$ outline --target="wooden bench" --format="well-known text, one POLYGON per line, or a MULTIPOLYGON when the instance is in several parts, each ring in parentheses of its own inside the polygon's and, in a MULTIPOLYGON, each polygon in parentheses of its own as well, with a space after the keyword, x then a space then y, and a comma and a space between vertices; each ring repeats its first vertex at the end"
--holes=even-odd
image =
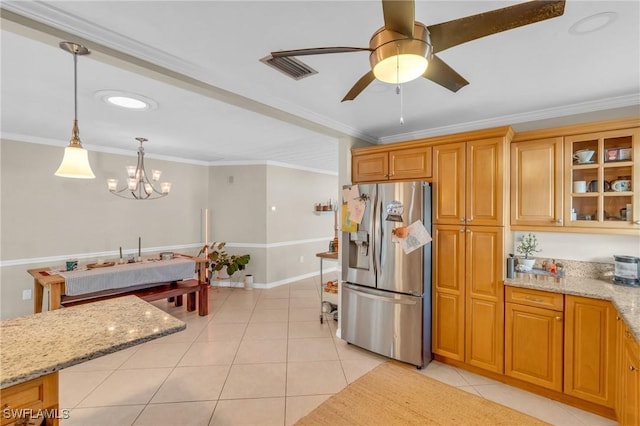
POLYGON ((201 284, 195 279, 164 283, 150 284, 96 292, 73 296, 61 295, 61 305, 66 307, 119 297, 130 295, 135 295, 148 302, 169 298, 175 298, 175 306, 182 306, 183 302, 183 295, 187 295, 187 311, 196 311, 196 293, 200 293, 200 304, 202 308, 202 287, 208 284, 201 284))

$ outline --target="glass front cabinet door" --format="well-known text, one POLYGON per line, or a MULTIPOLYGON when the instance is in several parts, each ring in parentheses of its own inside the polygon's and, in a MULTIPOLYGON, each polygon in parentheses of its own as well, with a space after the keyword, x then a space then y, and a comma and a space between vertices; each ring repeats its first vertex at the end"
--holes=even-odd
POLYGON ((564 214, 566 226, 624 229, 629 230, 640 229, 640 128, 629 129, 570 136, 565 136, 565 209, 564 214))

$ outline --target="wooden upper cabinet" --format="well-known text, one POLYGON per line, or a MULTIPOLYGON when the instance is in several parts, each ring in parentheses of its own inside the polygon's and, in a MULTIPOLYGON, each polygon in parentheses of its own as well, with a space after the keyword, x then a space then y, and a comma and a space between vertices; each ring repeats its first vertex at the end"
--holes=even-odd
POLYGON ((452 144, 441 145, 433 147, 433 170, 434 174, 432 198, 433 210, 433 223, 442 224, 465 225, 465 175, 466 153, 466 143, 456 143, 452 144))
POLYGON ((418 147, 412 148, 393 150, 389 152, 389 179, 394 180, 421 179, 432 177, 432 147, 418 147))
POLYGON ((511 143, 511 225, 563 226, 562 202, 563 198, 563 184, 562 159, 563 137, 550 138, 516 143, 511 143))
POLYGON ((613 408, 615 391, 616 339, 616 312, 610 302, 601 300, 569 295, 565 296, 564 387, 565 393, 600 405, 613 408))
POLYGON ((377 152, 375 153, 369 153, 353 155, 352 160, 352 183, 383 181, 388 179, 389 171, 389 157, 387 152, 377 152))
POLYGON ((503 137, 498 137, 470 142, 434 146, 434 163, 433 223, 499 226, 504 226, 505 163, 504 152, 505 142, 503 137))
POLYGON ((428 146, 410 148, 396 149, 366 153, 368 152, 354 154, 352 158, 352 183, 362 182, 400 181, 426 179, 431 177, 432 173, 432 148, 428 146))
POLYGON ((466 224, 473 225, 504 226, 505 184, 505 142, 503 136, 489 139, 475 141, 467 143, 466 202, 466 224))
POLYGON ((637 232, 640 228, 640 174, 639 170, 640 160, 640 128, 632 128, 569 136, 565 137, 564 156, 564 187, 565 199, 564 210, 566 226, 584 228, 606 228, 637 232), (575 157, 584 150, 593 151, 591 159, 587 161, 581 161, 575 157), (586 191, 579 187, 578 182, 586 182, 586 191), (632 211, 628 217, 626 213, 627 208, 632 211), (570 217, 575 210, 575 218, 570 217))

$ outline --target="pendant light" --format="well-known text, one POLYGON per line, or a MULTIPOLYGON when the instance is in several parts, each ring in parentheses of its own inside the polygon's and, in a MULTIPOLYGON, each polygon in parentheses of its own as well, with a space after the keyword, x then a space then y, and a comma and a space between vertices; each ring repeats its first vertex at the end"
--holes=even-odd
POLYGON ((87 150, 83 148, 79 137, 79 133, 77 115, 77 56, 91 53, 86 47, 70 42, 63 41, 58 45, 64 50, 72 54, 74 59, 74 121, 72 131, 72 136, 69 144, 65 149, 63 160, 55 174, 56 176, 72 178, 91 179, 96 178, 89 163, 87 150))

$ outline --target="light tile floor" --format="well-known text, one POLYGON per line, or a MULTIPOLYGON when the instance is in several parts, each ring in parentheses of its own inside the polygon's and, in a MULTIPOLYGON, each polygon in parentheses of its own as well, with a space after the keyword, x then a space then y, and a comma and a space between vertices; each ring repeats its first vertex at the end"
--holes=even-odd
MULTIPOLYGON (((215 288, 210 292, 210 314, 204 318, 161 301, 154 304, 186 322, 187 330, 60 371, 60 408, 70 409, 70 418, 61 422, 63 426, 134 425, 291 425, 341 389, 384 361, 382 357, 353 346, 335 337, 336 322, 330 319, 323 324, 319 322, 319 281, 311 279, 267 290, 215 288)), ((508 406, 556 425, 615 425, 615 422, 477 375, 433 361, 420 373, 466 391, 508 406)))

